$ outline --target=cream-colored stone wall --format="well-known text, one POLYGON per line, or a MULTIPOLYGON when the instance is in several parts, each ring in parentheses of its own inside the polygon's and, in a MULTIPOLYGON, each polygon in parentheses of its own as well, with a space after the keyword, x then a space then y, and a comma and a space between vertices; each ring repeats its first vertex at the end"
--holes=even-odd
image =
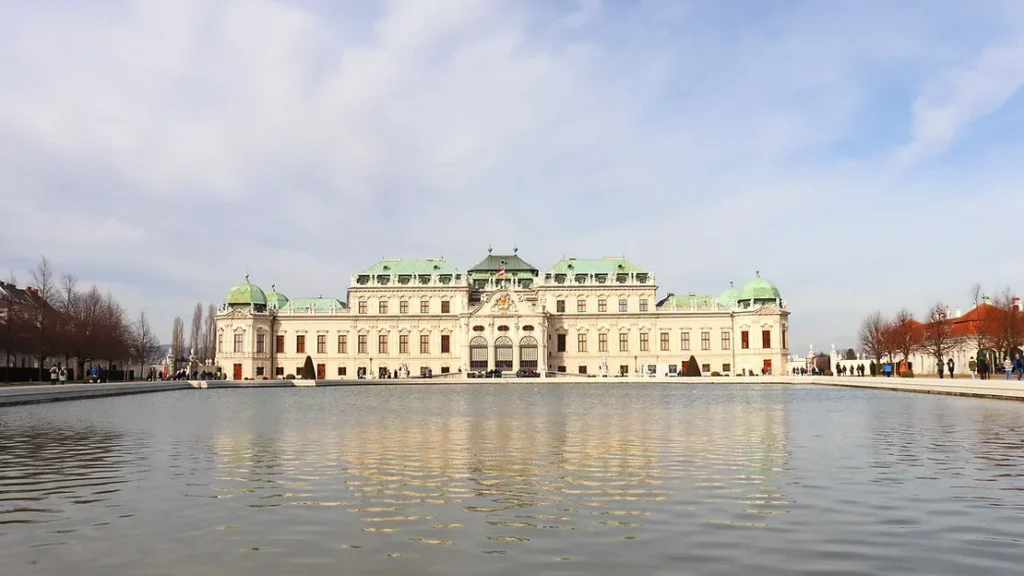
POLYGON ((704 310, 657 309, 655 285, 595 286, 540 285, 533 289, 497 289, 475 293, 465 283, 449 286, 351 286, 347 308, 315 311, 281 310, 260 311, 252 307, 223 307, 217 319, 217 364, 230 377, 253 378, 299 375, 308 354, 324 379, 356 378, 361 367, 373 378, 382 366, 395 372, 404 363, 412 375, 419 375, 421 367, 429 367, 435 376, 470 371, 472 339, 482 337, 487 346, 487 370, 497 367, 496 341, 503 336, 511 340, 512 371, 517 370, 530 350, 522 346, 524 339, 535 338, 540 371, 578 373, 582 366, 589 375, 601 375, 606 363, 608 376, 616 376, 623 365, 631 376, 653 364, 660 376, 671 364, 681 369, 691 355, 709 372, 737 374, 745 371, 759 374, 769 362, 773 374, 787 374, 788 346, 783 345, 790 313, 777 303, 746 309, 717 306, 704 310), (762 329, 771 332, 770 348, 762 347, 762 329), (619 298, 627 299, 627 312, 619 313, 619 298), (425 299, 430 304, 427 313, 421 313, 420 302, 425 299), (579 335, 586 334, 586 349, 580 350, 579 335), (558 312, 557 300, 565 300, 565 313, 558 312), (451 302, 448 313, 441 312, 444 299, 451 302), (620 349, 620 334, 626 334, 626 349, 620 349), (559 335, 565 338, 565 351, 559 351, 559 335), (427 350, 421 353, 421 337, 426 336, 427 350), (743 331, 747 331, 749 347, 743 348, 743 331), (441 350, 443 336, 448 338, 448 351, 441 350), (278 337, 283 337, 283 352, 277 351, 278 337), (702 332, 709 333, 706 348, 702 344, 702 332), (579 313, 578 300, 585 300, 585 310, 579 313), (606 334, 606 348, 602 348, 600 334, 606 334), (604 312, 599 308, 601 299, 607 300, 604 312), (386 337, 386 350, 382 348, 380 337, 386 337), (388 302, 385 313, 380 307, 381 301, 388 302), (667 344, 662 346, 662 333, 667 334, 667 344), (684 345, 683 334, 689 334, 688 346, 684 345), (360 350, 360 337, 365 338, 365 348, 360 350), (723 343, 722 333, 728 334, 728 344, 723 343), (409 302, 403 312, 401 301, 409 302), (646 312, 640 309, 646 299, 646 312))

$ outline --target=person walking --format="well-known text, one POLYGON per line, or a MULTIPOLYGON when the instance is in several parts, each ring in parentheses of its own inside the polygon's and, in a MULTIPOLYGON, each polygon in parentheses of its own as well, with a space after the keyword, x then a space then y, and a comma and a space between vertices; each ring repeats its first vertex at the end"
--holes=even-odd
POLYGON ((1024 358, 1021 357, 1021 354, 1018 353, 1014 360, 1014 366, 1018 381, 1022 380, 1024 377, 1024 358))
POLYGON ((1006 380, 1010 380, 1012 375, 1013 363, 1008 357, 1003 364, 1006 375, 1006 380))
POLYGON ((58 381, 58 369, 55 365, 51 367, 49 374, 50 376, 51 385, 56 385, 58 381))
POLYGON ((945 378, 944 377, 944 366, 940 359, 937 364, 938 377, 941 379, 945 378))
POLYGON ((949 358, 947 362, 947 366, 950 378, 954 378, 954 372, 955 364, 953 359, 949 358))
POLYGON ((68 373, 66 369, 62 367, 58 373, 58 377, 60 385, 65 385, 68 377, 68 373))
POLYGON ((978 368, 978 364, 974 357, 969 358, 969 370, 971 377, 971 379, 975 379, 975 374, 978 368))

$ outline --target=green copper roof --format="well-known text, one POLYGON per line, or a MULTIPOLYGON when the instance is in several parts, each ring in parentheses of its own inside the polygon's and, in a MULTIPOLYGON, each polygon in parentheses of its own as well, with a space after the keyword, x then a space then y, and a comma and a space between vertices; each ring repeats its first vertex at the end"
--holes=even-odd
POLYGON ((313 298, 297 298, 290 300, 283 309, 291 311, 307 311, 311 309, 316 312, 319 311, 329 311, 333 309, 341 309, 346 307, 344 303, 335 298, 326 298, 321 296, 313 298))
POLYGON ((689 310, 694 307, 694 302, 697 309, 703 309, 712 308, 717 301, 716 297, 709 295, 700 295, 696 294, 680 295, 670 294, 656 305, 660 309, 670 310, 673 302, 675 303, 677 308, 683 310, 689 310))
POLYGON ((739 291, 734 286, 732 282, 730 282, 730 286, 718 296, 718 302, 723 305, 734 306, 739 299, 739 291))
POLYGON ((282 308, 288 304, 289 300, 285 295, 276 291, 276 285, 272 285, 272 290, 266 295, 268 307, 276 309, 282 308))
POLYGON ((267 305, 267 299, 265 294, 262 289, 250 282, 247 274, 245 281, 231 289, 228 293, 225 299, 225 303, 229 305, 238 305, 242 306, 255 305, 267 305))
POLYGON ((623 257, 609 257, 596 259, 576 258, 569 257, 561 260, 553 266, 547 273, 552 274, 611 274, 641 272, 647 272, 623 257))
POLYGON ((755 278, 750 281, 740 289, 737 297, 739 301, 752 300, 772 300, 781 299, 780 293, 776 286, 770 282, 760 277, 759 271, 755 278))
POLYGON ((393 259, 383 259, 371 267, 358 273, 360 275, 421 275, 444 274, 457 274, 457 269, 444 260, 437 257, 437 259, 415 260, 393 259))
POLYGON ((516 250, 512 255, 498 255, 489 253, 487 257, 469 269, 470 273, 498 272, 503 266, 507 273, 516 272, 528 272, 536 274, 539 270, 519 257, 516 250))

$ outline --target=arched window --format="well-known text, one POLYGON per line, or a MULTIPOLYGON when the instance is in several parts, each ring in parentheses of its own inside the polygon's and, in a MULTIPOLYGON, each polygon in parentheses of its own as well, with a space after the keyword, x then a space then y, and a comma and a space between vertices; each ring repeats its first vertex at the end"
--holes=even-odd
POLYGON ((495 368, 502 371, 511 371, 513 368, 513 343, 511 339, 506 336, 501 336, 495 342, 495 368))
POLYGON ((475 371, 478 370, 487 370, 488 364, 488 344, 486 339, 480 335, 472 339, 469 344, 470 354, 470 369, 475 371))
POLYGON ((532 336, 524 336, 520 342, 520 369, 527 369, 538 370, 538 341, 532 336))

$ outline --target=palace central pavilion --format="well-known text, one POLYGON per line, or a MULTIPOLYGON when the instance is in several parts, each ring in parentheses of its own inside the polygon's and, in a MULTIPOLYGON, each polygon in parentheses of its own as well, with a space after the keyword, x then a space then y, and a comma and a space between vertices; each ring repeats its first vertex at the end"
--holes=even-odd
POLYGON ((427 374, 454 377, 494 370, 513 375, 521 370, 535 371, 544 376, 567 374, 606 376, 666 375, 681 371, 692 354, 706 375, 786 373, 789 313, 777 287, 758 275, 738 289, 731 286, 717 296, 669 293, 658 300, 654 273, 640 268, 624 258, 565 258, 543 273, 514 253, 499 255, 488 250, 488 256, 464 273, 442 259, 385 259, 352 276, 346 300, 323 297, 289 299, 273 285, 268 293, 247 279, 230 290, 217 316, 217 364, 233 379, 298 377, 308 355, 312 359, 318 379, 427 374))

